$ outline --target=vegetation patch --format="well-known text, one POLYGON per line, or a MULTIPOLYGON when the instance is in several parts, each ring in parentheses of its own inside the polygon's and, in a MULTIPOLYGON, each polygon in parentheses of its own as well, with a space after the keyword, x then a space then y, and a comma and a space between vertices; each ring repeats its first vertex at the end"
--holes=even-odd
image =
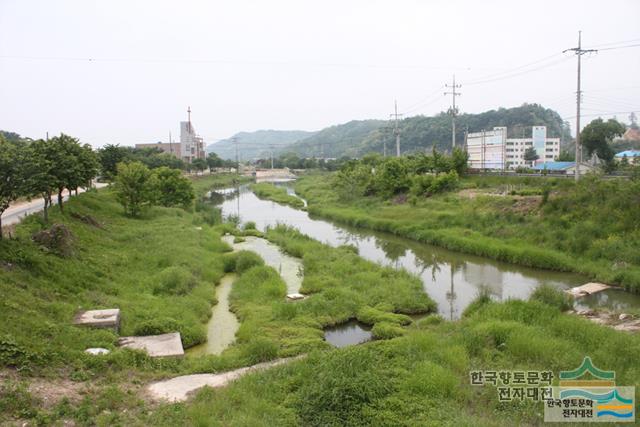
POLYGON ((354 226, 393 233, 400 236, 462 252, 483 256, 525 266, 580 273, 602 282, 621 285, 634 292, 640 292, 640 218, 637 214, 637 202, 640 198, 640 179, 603 180, 596 177, 584 177, 577 185, 573 180, 541 177, 468 177, 460 182, 460 187, 502 192, 502 197, 477 193, 473 198, 447 193, 411 199, 411 204, 395 204, 384 194, 350 191, 351 196, 345 199, 336 188, 336 179, 341 180, 341 172, 335 175, 307 175, 296 181, 296 191, 307 199, 309 213, 354 226), (529 199, 510 195, 507 189, 518 186, 519 191, 540 191, 543 198, 529 199))
POLYGON ((298 197, 288 194, 285 188, 276 186, 270 183, 259 183, 255 184, 251 184, 251 190, 260 198, 271 200, 283 204, 289 205, 295 208, 300 209, 304 208, 304 201, 298 197))

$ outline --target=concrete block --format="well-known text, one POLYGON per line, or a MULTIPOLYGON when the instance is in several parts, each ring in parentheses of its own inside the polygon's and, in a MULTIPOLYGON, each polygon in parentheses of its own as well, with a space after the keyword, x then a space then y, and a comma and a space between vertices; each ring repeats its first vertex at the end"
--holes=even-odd
POLYGON ((85 354, 86 353, 93 355, 105 355, 110 353, 111 352, 107 349, 103 348, 89 348, 85 350, 85 354))
POLYGON ((184 350, 181 341, 180 333, 175 332, 159 335, 134 337, 123 337, 119 339, 118 344, 121 347, 145 351, 150 357, 167 357, 184 356, 184 350))
POLYGON ((579 297, 593 294, 610 288, 611 286, 604 284, 595 282, 591 282, 584 285, 572 288, 566 291, 568 293, 575 297, 579 297))
POLYGON ((83 326, 87 326, 99 328, 109 328, 113 329, 117 332, 119 330, 120 322, 120 309, 103 309, 101 310, 91 310, 80 312, 74 317, 74 324, 83 326))
POLYGON ((290 294, 287 294, 286 296, 287 300, 293 301, 297 300, 301 300, 305 298, 305 295, 298 293, 294 293, 290 294))

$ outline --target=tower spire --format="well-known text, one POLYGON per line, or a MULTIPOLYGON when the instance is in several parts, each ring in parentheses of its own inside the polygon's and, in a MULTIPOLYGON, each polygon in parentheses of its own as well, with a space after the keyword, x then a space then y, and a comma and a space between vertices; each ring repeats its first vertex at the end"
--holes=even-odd
POLYGON ((192 132, 191 117, 190 119, 191 114, 191 110, 189 105, 187 110, 188 114, 188 129, 190 133, 192 132))

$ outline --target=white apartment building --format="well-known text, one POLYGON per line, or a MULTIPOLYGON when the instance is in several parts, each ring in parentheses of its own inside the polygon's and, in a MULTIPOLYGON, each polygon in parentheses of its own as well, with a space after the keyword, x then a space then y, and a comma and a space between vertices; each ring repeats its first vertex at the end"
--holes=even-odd
POLYGON ((533 126, 531 138, 507 138, 507 127, 496 127, 490 131, 471 133, 467 135, 467 151, 469 155, 468 163, 470 168, 475 169, 514 169, 520 166, 533 166, 557 160, 560 154, 560 138, 547 138, 546 126, 533 126), (527 148, 534 148, 538 156, 537 161, 526 161, 524 158, 527 148))

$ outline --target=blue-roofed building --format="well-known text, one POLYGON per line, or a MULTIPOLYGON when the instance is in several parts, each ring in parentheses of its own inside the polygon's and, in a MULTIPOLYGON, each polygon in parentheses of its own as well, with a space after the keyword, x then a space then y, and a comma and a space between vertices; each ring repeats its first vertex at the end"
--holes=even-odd
POLYGON ((626 158, 629 164, 640 164, 640 150, 627 150, 618 153, 614 155, 615 160, 619 162, 626 158))
MULTIPOLYGON (((576 162, 558 161, 553 162, 541 163, 536 165, 532 167, 533 170, 541 172, 545 171, 551 173, 574 175, 575 174, 576 162)), ((595 166, 585 163, 580 163, 580 174, 591 172, 595 170, 595 166)))

